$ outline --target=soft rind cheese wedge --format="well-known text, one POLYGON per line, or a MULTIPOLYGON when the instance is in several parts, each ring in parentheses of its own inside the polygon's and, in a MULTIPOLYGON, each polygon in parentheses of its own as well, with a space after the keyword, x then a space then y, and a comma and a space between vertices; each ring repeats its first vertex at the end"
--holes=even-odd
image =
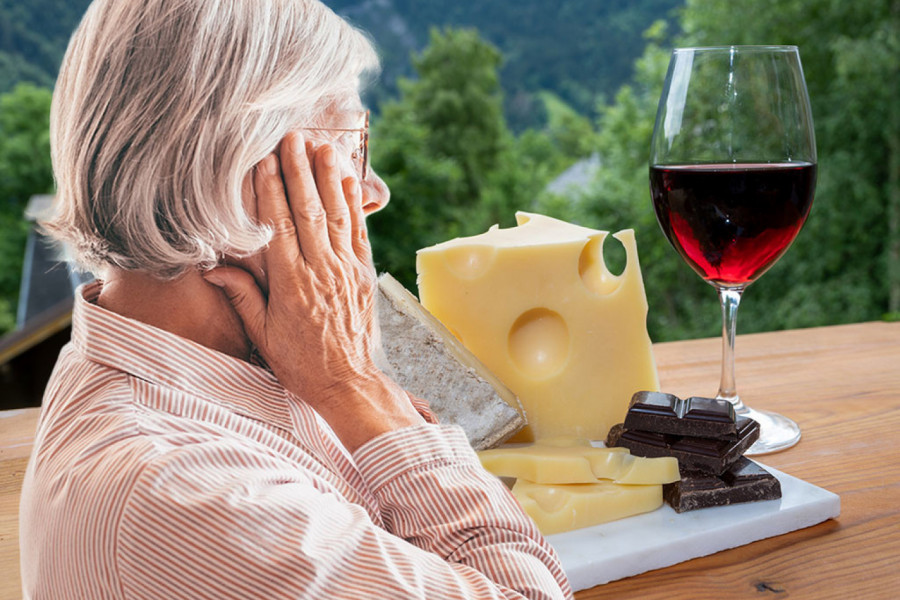
POLYGON ((622 274, 611 274, 603 259, 603 246, 610 233, 578 226, 541 215, 518 212, 518 227, 500 229, 495 226, 481 235, 451 240, 419 251, 417 257, 418 284, 421 303, 518 396, 525 410, 529 435, 515 437, 516 441, 564 437, 604 440, 611 426, 622 421, 635 391, 655 391, 660 388, 646 325, 647 305, 633 230, 624 230, 611 235, 624 246, 627 262, 622 274))
POLYGON ((379 367, 409 392, 427 401, 440 422, 460 426, 465 432, 472 447, 477 450, 489 448, 501 443, 525 426, 522 407, 515 395, 470 352, 391 275, 384 273, 379 277, 376 304, 383 356, 376 356, 379 367))
POLYGON ((525 512, 529 515, 544 535, 549 535, 600 524, 659 509, 663 502, 662 485, 623 485, 609 482, 567 485, 545 485, 518 479, 511 491, 525 512))
POLYGON ((589 445, 560 446, 537 443, 532 445, 517 447, 504 447, 478 452, 483 467, 496 476, 522 479, 541 484, 579 484, 596 483, 600 480, 609 480, 616 483, 645 485, 670 483, 680 480, 678 461, 674 457, 646 458, 635 456, 623 448, 596 448, 589 445))

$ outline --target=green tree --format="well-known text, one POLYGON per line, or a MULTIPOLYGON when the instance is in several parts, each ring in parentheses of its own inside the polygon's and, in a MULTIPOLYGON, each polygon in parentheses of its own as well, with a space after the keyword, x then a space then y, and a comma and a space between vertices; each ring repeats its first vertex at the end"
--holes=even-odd
MULTIPOLYGON (((662 47, 669 41, 666 24, 659 20, 646 31, 647 44, 643 55, 636 63, 632 82, 620 88, 610 103, 599 103, 597 131, 594 150, 600 155, 601 166, 593 183, 575 196, 546 196, 539 201, 538 210, 547 214, 595 228, 613 231, 631 227, 635 232, 649 306, 648 327, 652 340, 662 340, 714 335, 718 329, 715 294, 683 262, 666 241, 659 228, 651 205, 648 184, 648 156, 654 121, 670 52, 662 47)), ((609 263, 617 258, 610 247, 606 257, 609 263)))
POLYGON ((549 91, 544 91, 538 95, 542 102, 547 116, 546 125, 542 131, 559 150, 559 155, 567 164, 576 161, 592 154, 596 149, 597 139, 590 117, 581 114, 555 94, 549 91))
POLYGON ((684 43, 697 45, 771 43, 799 46, 815 117, 819 162, 817 192, 810 218, 790 252, 751 288, 742 311, 743 329, 793 327, 876 319, 888 311, 900 312, 900 107, 897 100, 897 83, 900 79, 900 0, 841 2, 833 0, 756 0, 739 4, 721 0, 688 0, 683 16, 684 43))
POLYGON ((650 307, 648 325, 653 339, 662 340, 714 335, 719 326, 715 295, 677 256, 661 235, 650 205, 647 175, 650 136, 668 57, 663 45, 790 44, 799 45, 813 107, 819 153, 819 175, 815 202, 809 220, 790 251, 771 270, 749 288, 741 310, 739 330, 745 332, 870 320, 898 310, 900 299, 900 141, 900 104, 896 99, 896 83, 900 78, 900 1, 874 0, 864 3, 843 3, 830 0, 757 0, 740 4, 721 0, 689 0, 681 15, 682 33, 668 43, 659 23, 648 30, 649 42, 631 83, 622 87, 610 104, 600 104, 598 150, 602 164, 596 183, 576 199, 549 198, 541 203, 546 212, 604 229, 635 227, 650 307))
POLYGON ((462 170, 466 188, 464 192, 471 197, 479 197, 487 175, 495 169, 502 151, 506 128, 502 112, 502 95, 498 77, 501 55, 494 47, 481 40, 475 30, 444 29, 443 34, 434 28, 431 33, 430 43, 420 55, 413 58, 413 65, 420 78, 416 82, 401 87, 420 123, 427 128, 431 152, 434 156, 452 159, 462 170))
POLYGON ((50 158, 49 129, 49 117, 51 98, 50 90, 29 84, 19 84, 13 91, 0 95, 0 195, 4 207, 16 212, 21 212, 32 194, 49 192, 52 187, 52 168, 50 158))
POLYGON ((373 165, 392 190, 392 201, 388 209, 368 219, 378 269, 390 272, 409 288, 415 290, 415 254, 418 249, 455 237, 481 233, 494 224, 513 225, 515 209, 528 208, 552 174, 546 164, 559 164, 558 147, 535 131, 517 140, 509 130, 502 114, 502 96, 497 73, 502 59, 496 49, 479 38, 475 30, 432 30, 430 45, 412 60, 419 78, 399 81, 400 98, 384 104, 373 134, 373 165))
POLYGON ((14 324, 28 224, 24 217, 25 208, 31 195, 51 192, 53 184, 49 139, 49 118, 51 95, 49 90, 28 84, 19 84, 13 91, 0 95, 0 230, 3 234, 0 238, 0 333, 12 328, 14 324))

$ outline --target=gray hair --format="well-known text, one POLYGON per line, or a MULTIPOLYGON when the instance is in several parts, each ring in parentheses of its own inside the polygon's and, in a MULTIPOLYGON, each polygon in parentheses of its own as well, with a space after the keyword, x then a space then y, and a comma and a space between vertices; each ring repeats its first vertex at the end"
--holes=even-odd
POLYGON ((225 254, 246 257, 268 244, 272 232, 253 222, 243 207, 241 194, 243 178, 292 128, 322 125, 326 111, 357 96, 361 74, 377 67, 377 56, 368 39, 316 0, 94 0, 70 41, 55 88, 51 112, 51 148, 57 191, 54 213, 42 224, 53 237, 67 244, 79 265, 96 271, 110 265, 172 278, 190 268, 213 266, 225 254))

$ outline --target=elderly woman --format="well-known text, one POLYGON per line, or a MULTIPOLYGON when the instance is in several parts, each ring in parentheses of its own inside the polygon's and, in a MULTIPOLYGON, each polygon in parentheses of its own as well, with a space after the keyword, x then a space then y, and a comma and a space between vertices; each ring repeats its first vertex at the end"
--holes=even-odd
POLYGON ((51 131, 58 190, 55 212, 44 225, 101 278, 77 292, 71 343, 64 349, 48 387, 21 501, 21 562, 25 598, 65 600, 163 598, 556 598, 572 595, 553 551, 501 484, 482 470, 460 429, 436 424, 425 402, 411 397, 375 368, 374 271, 363 217, 387 204, 388 190, 367 164, 367 118, 358 98, 359 79, 377 60, 366 38, 316 0, 95 0, 71 40, 54 93, 51 131))

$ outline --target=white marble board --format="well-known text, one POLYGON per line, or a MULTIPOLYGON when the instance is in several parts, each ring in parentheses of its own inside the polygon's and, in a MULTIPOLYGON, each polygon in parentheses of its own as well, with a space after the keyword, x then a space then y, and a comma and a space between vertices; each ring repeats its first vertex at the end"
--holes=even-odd
POLYGON ((548 540, 558 552, 563 567, 575 591, 660 568, 810 526, 838 516, 840 512, 840 498, 833 493, 769 467, 764 467, 781 481, 782 499, 710 508, 678 514, 667 505, 652 512, 596 526, 548 536, 548 540))

